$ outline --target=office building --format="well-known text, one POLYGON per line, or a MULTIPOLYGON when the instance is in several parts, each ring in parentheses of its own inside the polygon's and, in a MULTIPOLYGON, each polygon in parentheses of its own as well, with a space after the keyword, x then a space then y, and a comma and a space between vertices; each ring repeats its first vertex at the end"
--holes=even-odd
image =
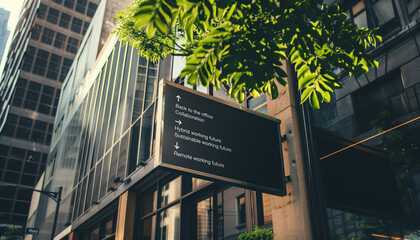
MULTIPOLYGON (((105 45, 101 45, 99 55, 93 55, 103 33, 97 31, 103 27, 103 21, 94 21, 65 80, 54 126, 51 152, 47 158, 43 189, 54 192, 63 186, 63 193, 57 222, 56 239, 236 239, 239 234, 256 226, 272 229, 276 239, 416 239, 419 228, 418 215, 418 168, 420 164, 418 157, 419 125, 418 111, 419 55, 419 1, 379 0, 381 1, 338 2, 348 12, 349 20, 360 26, 378 27, 385 40, 378 48, 369 50, 372 57, 380 62, 380 67, 356 79, 336 70, 342 77, 343 89, 337 90, 331 103, 322 105, 321 110, 313 110, 299 103, 292 69, 289 65, 289 87, 280 89, 278 99, 248 97, 241 107, 256 110, 281 120, 281 133, 285 135, 281 144, 286 180, 287 194, 283 196, 270 195, 258 190, 251 190, 226 182, 200 178, 196 171, 167 171, 157 167, 160 161, 161 127, 160 109, 162 98, 158 91, 160 78, 191 88, 195 91, 228 101, 225 88, 220 91, 211 88, 188 86, 177 78, 183 66, 182 57, 170 56, 154 64, 141 56, 130 46, 121 44, 116 36, 110 36, 105 45)), ((32 237, 43 240, 50 236, 55 214, 55 203, 41 195, 37 209, 29 218, 28 226, 40 229, 40 235, 32 237)), ((246 129, 254 126, 244 126, 244 133, 235 137, 246 138, 246 129)), ((104 11, 105 5, 99 5, 98 12, 104 11)), ((261 163, 264 159, 255 159, 255 164, 261 163)), ((256 174, 264 175, 269 169, 256 174)))
POLYGON ((0 8, 0 63, 4 53, 4 49, 6 48, 6 45, 10 32, 7 27, 7 24, 11 13, 6 10, 0 8))
MULTIPOLYGON (((6 59, 0 83, 0 179, 1 185, 10 184, 27 187, 34 187, 44 170, 51 140, 51 135, 62 83, 68 72, 83 37, 100 0, 33 0, 24 1, 17 26, 6 59)), ((18 187, 3 187, 0 196, 0 205, 1 221, 17 223, 25 225, 32 192, 18 187)))

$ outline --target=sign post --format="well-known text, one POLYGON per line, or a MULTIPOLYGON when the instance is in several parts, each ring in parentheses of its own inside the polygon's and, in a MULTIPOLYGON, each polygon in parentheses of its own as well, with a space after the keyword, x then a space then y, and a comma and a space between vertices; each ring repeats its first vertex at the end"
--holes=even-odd
POLYGON ((216 98, 167 81, 161 81, 159 89, 159 102, 157 114, 157 139, 156 166, 158 167, 186 172, 204 178, 222 181, 246 188, 258 190, 277 195, 286 195, 286 190, 281 145, 280 120, 271 117, 216 98))

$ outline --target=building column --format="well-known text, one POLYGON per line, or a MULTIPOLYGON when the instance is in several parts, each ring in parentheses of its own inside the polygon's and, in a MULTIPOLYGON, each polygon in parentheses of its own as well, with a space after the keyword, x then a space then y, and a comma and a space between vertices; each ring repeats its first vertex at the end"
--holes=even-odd
MULTIPOLYGON (((286 239, 291 239, 310 240, 314 238, 312 234, 308 202, 307 188, 305 172, 303 161, 304 161, 303 151, 301 142, 303 137, 299 123, 297 120, 299 116, 298 113, 299 103, 294 103, 291 99, 290 89, 286 87, 277 84, 279 91, 279 96, 276 100, 267 99, 267 106, 269 115, 273 116, 281 120, 281 133, 287 135, 287 142, 282 142, 284 167, 286 176, 290 176, 291 182, 287 183, 287 195, 283 197, 272 196, 272 217, 274 237, 275 240, 286 239)), ((289 86, 295 84, 289 81, 289 86)))
POLYGON ((136 196, 134 192, 130 191, 126 191, 126 192, 122 194, 119 198, 118 212, 117 219, 116 227, 115 240, 133 239, 133 235, 135 215, 136 196))

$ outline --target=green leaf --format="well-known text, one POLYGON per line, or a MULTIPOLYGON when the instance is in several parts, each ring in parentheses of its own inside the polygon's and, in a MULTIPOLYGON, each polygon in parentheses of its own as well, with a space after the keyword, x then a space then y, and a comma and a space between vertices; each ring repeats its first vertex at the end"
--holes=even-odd
POLYGON ((208 77, 209 75, 207 71, 203 68, 200 68, 198 71, 199 76, 200 80, 200 82, 203 86, 207 87, 209 85, 209 81, 208 77))
POLYGON ((322 80, 317 81, 327 90, 331 92, 333 92, 333 89, 329 86, 322 80))
POLYGON ((150 38, 152 38, 154 35, 156 31, 156 26, 155 28, 154 24, 149 24, 146 30, 147 36, 150 38))
POLYGON ((273 83, 272 85, 271 83, 271 95, 272 99, 276 99, 279 95, 277 86, 275 86, 277 85, 273 83))
POLYGON ((232 15, 236 8, 237 2, 235 2, 230 8, 226 15, 224 16, 225 20, 229 21, 232 15))
POLYGON ((297 74, 298 79, 302 78, 306 72, 308 72, 310 70, 308 65, 304 65, 298 69, 297 74))
POLYGON ((165 18, 159 10, 157 13, 157 14, 154 19, 154 24, 158 31, 164 34, 166 34, 168 31, 169 30, 168 25, 165 19, 165 18))
POLYGON ((276 77, 277 82, 278 82, 282 85, 286 87, 287 86, 287 82, 282 78, 276 77))
POLYGON ((197 70, 197 65, 187 64, 186 67, 184 67, 179 76, 180 77, 184 77, 197 70))
POLYGON ((253 89, 253 90, 249 92, 252 97, 256 98, 260 97, 260 93, 255 89, 253 89))
POLYGON ((145 26, 150 23, 151 20, 153 16, 153 12, 149 12, 151 13, 146 13, 139 15, 138 15, 135 17, 133 17, 135 21, 134 28, 138 29, 145 26))
POLYGON ((194 72, 188 77, 187 82, 188 84, 193 85, 193 86, 197 84, 197 72, 194 72))
POLYGON ((241 91, 240 90, 236 96, 236 99, 238 103, 240 103, 244 102, 245 96, 244 92, 241 91))
POLYGON ((309 97, 314 90, 312 87, 308 87, 310 88, 307 88, 303 91, 301 96, 301 100, 300 104, 304 103, 309 97))
POLYGON ((313 73, 309 74, 302 78, 298 80, 298 89, 300 90, 307 87, 308 86, 316 79, 314 78, 318 75, 316 73, 313 73))
POLYGON ((309 100, 310 105, 314 108, 319 109, 320 107, 318 97, 315 91, 313 91, 309 100))
POLYGON ((189 41, 193 41, 193 30, 192 26, 195 20, 195 17, 190 17, 187 22, 185 29, 188 40, 189 41))

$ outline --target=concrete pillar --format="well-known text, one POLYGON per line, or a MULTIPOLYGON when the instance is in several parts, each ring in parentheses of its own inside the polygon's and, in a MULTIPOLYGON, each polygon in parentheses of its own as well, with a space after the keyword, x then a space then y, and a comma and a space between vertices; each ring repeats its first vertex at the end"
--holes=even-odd
POLYGON ((303 162, 303 149, 300 141, 302 136, 299 125, 298 118, 299 106, 291 101, 289 88, 278 84, 279 96, 276 100, 267 99, 267 106, 269 115, 273 116, 281 120, 281 132, 287 136, 287 141, 282 143, 285 169, 285 175, 291 177, 291 182, 287 184, 287 196, 283 197, 272 197, 273 231, 275 235, 275 240, 284 239, 294 239, 305 240, 313 239, 311 228, 308 203, 307 187, 303 162))
POLYGON ((136 195, 131 191, 127 191, 119 197, 118 213, 116 227, 115 240, 133 239, 133 235, 135 215, 136 195))

